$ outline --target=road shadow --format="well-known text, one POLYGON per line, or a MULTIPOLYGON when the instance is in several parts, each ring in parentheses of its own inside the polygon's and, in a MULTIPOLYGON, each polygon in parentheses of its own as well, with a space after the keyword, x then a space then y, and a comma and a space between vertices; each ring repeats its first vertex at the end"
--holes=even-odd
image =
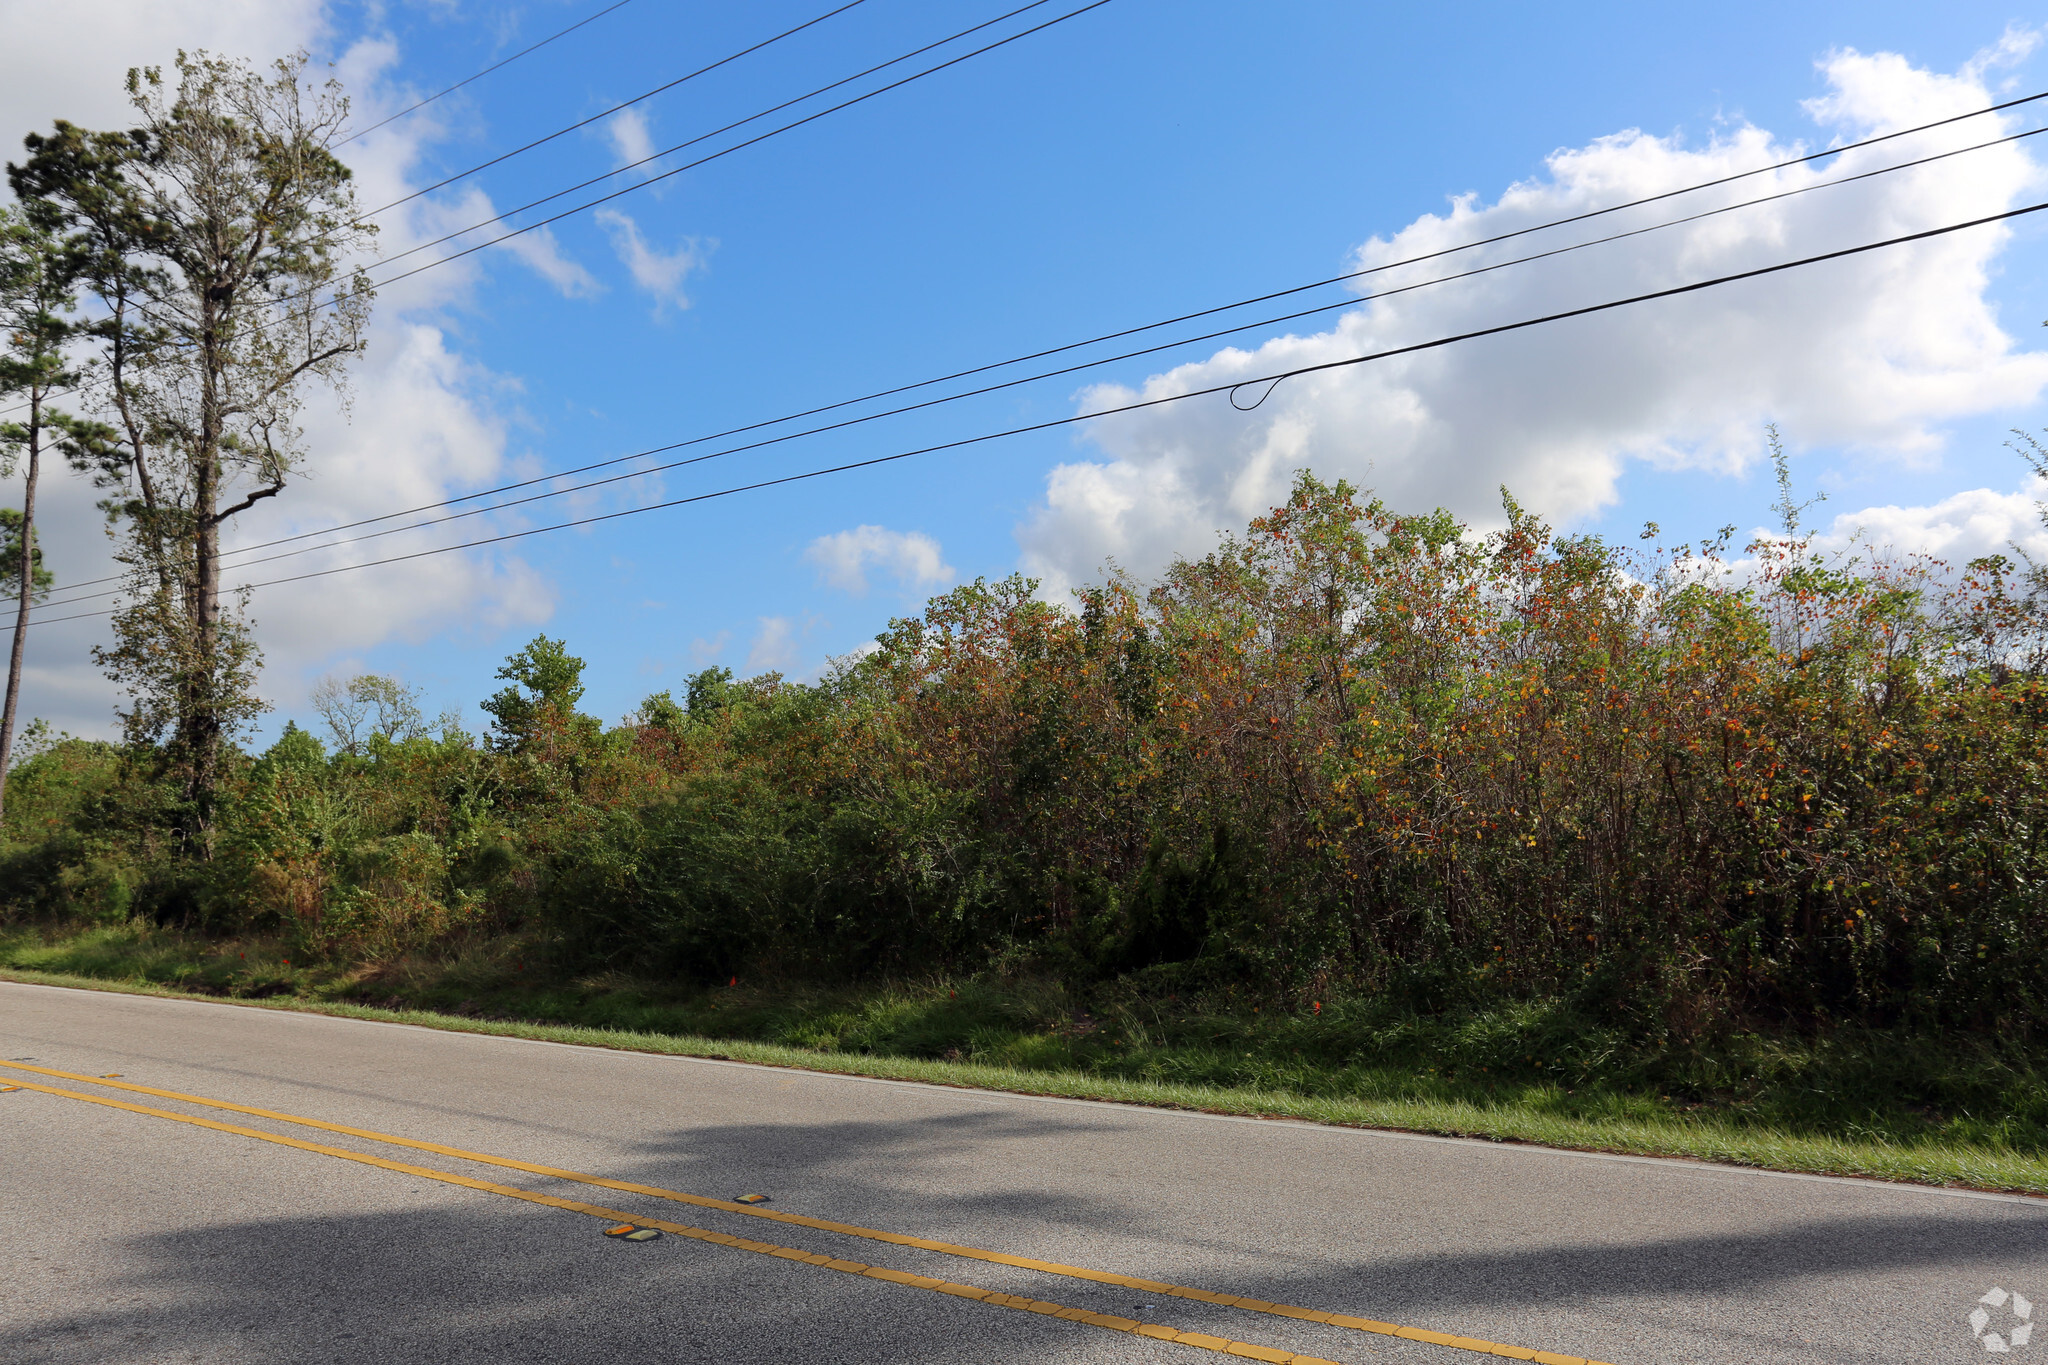
MULTIPOLYGON (((1981 1349, 1955 1326, 1985 1288, 2018 1276, 2048 1292, 2048 1206, 1839 1186, 1729 1185, 1717 1179, 1673 1187, 1662 1168, 1586 1168, 1587 1182, 1644 1174, 1644 1196, 1697 1200, 1713 1230, 1678 1232, 1614 1220, 1610 1206, 1532 1236, 1481 1224, 1424 1255, 1392 1249, 1384 1216, 1360 1207, 1356 1241, 1338 1248, 1286 1236, 1287 1217, 1234 1223, 1218 1219, 1200 1198, 1124 1197, 1094 1179, 1084 1189, 1048 1189, 1032 1174, 1011 1185, 982 1177, 949 1191, 944 1172, 965 1153, 986 1152, 993 1163, 1012 1142, 1051 1148, 1125 1130, 1119 1117, 1013 1107, 899 1120, 724 1125, 681 1130, 637 1145, 643 1181, 697 1190, 738 1169, 770 1188, 798 1191, 789 1206, 814 1215, 1224 1292, 1448 1331, 1470 1332, 1475 1321, 1511 1325, 1560 1313, 1623 1317, 1648 1313, 1680 1336, 1700 1331, 1719 1339, 1728 1360, 1764 1359, 1780 1334, 1794 1349, 1785 1359, 1864 1361, 1949 1358, 1952 1349, 1981 1349), (1847 1195, 1843 1212, 1795 1214, 1837 1194, 1847 1195), (892 1168, 906 1172, 879 1193, 875 1172, 892 1168), (1786 1316, 1812 1319, 1795 1329, 1786 1316)), ((955 1259, 925 1272, 975 1279, 974 1263, 955 1259)), ((1670 1337, 1643 1359, 1670 1359, 1670 1337)), ((1502 1210, 1511 1214, 1511 1187, 1502 1184, 1502 1210)), ((1411 1209, 1428 1204, 1425 1190, 1415 1192, 1411 1209)))
MULTIPOLYGON (((1363 1216, 1357 1258, 1339 1272, 1389 1305, 1533 1302, 1573 1296, 1752 1292, 1793 1280, 1942 1270, 1967 1275, 2048 1260, 2048 1205, 1924 1197, 1924 1207, 1914 1212, 1871 1212, 1792 1220, 1761 1231, 1672 1236, 1579 1237, 1566 1225, 1540 1246, 1412 1257, 1376 1254, 1371 1215, 1363 1216)), ((894 1216, 886 1228, 937 1237, 997 1220, 1035 1220, 1050 1229, 1164 1238, 1184 1247, 1242 1248, 1243 1237, 1211 1237, 1199 1201, 1162 1208, 1141 1199, 1025 1185, 946 1192, 923 1177, 951 1158, 1014 1142, 1058 1147, 1078 1137, 1118 1131, 1114 1122, 996 1109, 898 1120, 720 1125, 686 1129, 634 1145, 640 1158, 630 1179, 729 1198, 725 1186, 752 1181, 768 1189, 801 1189, 798 1207, 816 1216, 859 1222, 858 1210, 885 1201, 894 1216), (876 1170, 891 1167, 905 1172, 878 1202, 876 1170)), ((1328 1267, 1329 1257, 1276 1246, 1271 1251, 1285 1262, 1328 1267)), ((1728 1191, 1707 1186, 1702 1198, 1728 1201, 1728 1191)))
MULTIPOLYGON (((648 1362, 965 1362, 1053 1358, 1071 1347, 1074 1325, 672 1236, 644 1245, 606 1239, 596 1218, 501 1200, 474 1209, 291 1218, 241 1222, 128 1239, 74 1270, 60 1291, 18 1280, 0 1337, 0 1359, 16 1365, 161 1365, 171 1362, 372 1362, 405 1365, 648 1362)), ((1104 1360, 1146 1359, 1106 1340, 1104 1360)))

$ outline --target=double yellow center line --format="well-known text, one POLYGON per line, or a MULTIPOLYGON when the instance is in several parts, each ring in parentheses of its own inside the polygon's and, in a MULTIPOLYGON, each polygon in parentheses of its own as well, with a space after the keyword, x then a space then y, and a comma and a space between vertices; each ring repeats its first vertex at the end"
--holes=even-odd
MULTIPOLYGON (((167 1099, 531 1174, 849 1236, 1128 1289, 1164 1297, 1174 1297, 1544 1365, 1604 1365, 1583 1357, 1547 1352, 1012 1255, 578 1172, 194 1095, 17 1062, 0 1062, 0 1067, 167 1099)), ((1259 1360, 1304 1365, 1335 1365, 1319 1358, 902 1272, 625 1212, 215 1120, 25 1081, 23 1089, 243 1136, 427 1179, 619 1222, 630 1222, 679 1236, 1090 1325, 1259 1360)))

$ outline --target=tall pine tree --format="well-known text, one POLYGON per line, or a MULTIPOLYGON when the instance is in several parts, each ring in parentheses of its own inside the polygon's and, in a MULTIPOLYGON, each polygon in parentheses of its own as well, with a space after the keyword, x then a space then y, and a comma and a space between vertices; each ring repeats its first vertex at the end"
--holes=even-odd
POLYGON ((129 592, 114 618, 114 643, 96 656, 131 699, 122 719, 130 741, 156 743, 180 776, 186 799, 182 829, 192 853, 207 856, 225 742, 265 708, 253 689, 260 658, 242 600, 222 584, 223 533, 235 517, 282 493, 308 456, 297 420, 310 382, 344 384, 348 362, 362 350, 372 294, 354 258, 373 230, 357 218, 350 171, 334 154, 348 108, 336 82, 309 85, 304 54, 277 62, 268 73, 202 53, 178 56, 174 85, 155 67, 130 71, 128 86, 139 123, 126 132, 96 133, 59 122, 51 136, 30 136, 26 163, 8 168, 17 196, 54 205, 83 262, 83 280, 100 304, 95 330, 115 439, 100 449, 98 471, 123 526, 129 592))

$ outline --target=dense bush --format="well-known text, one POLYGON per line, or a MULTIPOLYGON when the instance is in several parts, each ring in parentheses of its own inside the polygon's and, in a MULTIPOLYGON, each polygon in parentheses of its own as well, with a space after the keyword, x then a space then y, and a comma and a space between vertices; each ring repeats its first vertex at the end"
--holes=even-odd
POLYGON ((493 740, 373 737, 333 756, 298 728, 238 767, 210 857, 178 864, 157 832, 173 799, 144 752, 66 741, 22 763, 11 786, 0 891, 10 914, 157 918, 284 929, 306 952, 373 960, 475 935, 519 933, 564 964, 708 980, 759 972, 817 979, 1027 962, 1074 983, 1120 978, 1153 995, 1208 993, 1292 1004, 1366 994, 1424 1011, 1505 999, 1554 1000, 1642 1039, 1837 1021, 2034 1036, 2044 1020, 2037 947, 2048 928, 2048 728, 2037 595, 2005 561, 1823 560, 1796 538, 1627 553, 1593 539, 1555 536, 1511 504, 1506 530, 1476 537, 1444 513, 1405 517, 1304 476, 1288 504, 1148 587, 1116 577, 1060 609, 1018 578, 948 592, 811 687, 709 671, 612 730, 574 712, 582 664, 545 639, 508 661, 493 740))

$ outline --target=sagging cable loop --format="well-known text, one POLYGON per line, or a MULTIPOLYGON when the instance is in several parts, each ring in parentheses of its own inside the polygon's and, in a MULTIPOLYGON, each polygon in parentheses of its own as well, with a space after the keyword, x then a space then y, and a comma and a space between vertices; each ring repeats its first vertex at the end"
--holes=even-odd
POLYGON ((1249 412, 1261 406, 1272 393, 1289 376, 1281 375, 1268 381, 1264 380, 1249 381, 1231 388, 1227 395, 1232 406, 1240 412, 1249 412), (1248 388, 1261 383, 1267 385, 1256 401, 1247 406, 1238 402, 1238 394, 1241 389, 1248 388))

